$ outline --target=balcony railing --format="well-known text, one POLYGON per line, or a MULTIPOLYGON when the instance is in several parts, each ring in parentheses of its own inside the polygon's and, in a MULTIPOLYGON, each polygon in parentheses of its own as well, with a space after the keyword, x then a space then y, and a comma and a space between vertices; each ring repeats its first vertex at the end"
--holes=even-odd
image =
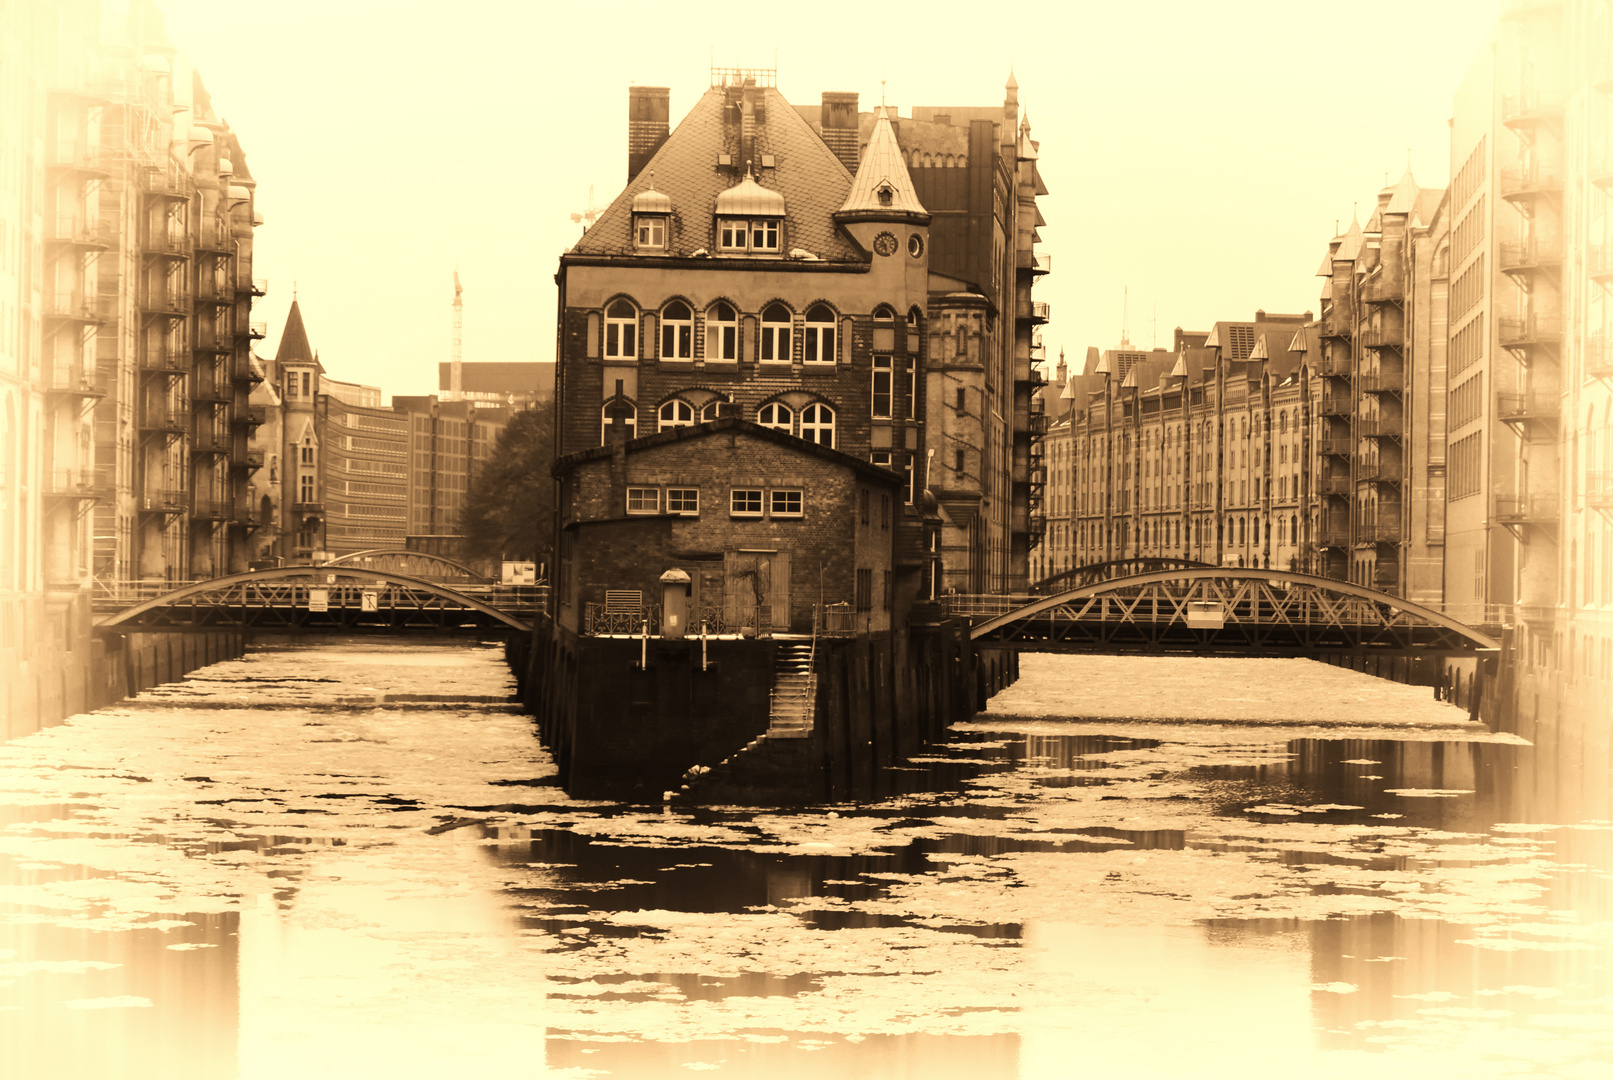
POLYGON ((146 512, 181 513, 186 510, 188 503, 187 492, 182 488, 173 488, 150 490, 143 494, 139 503, 139 509, 146 512))
POLYGON ((1323 394, 1318 401, 1318 414, 1322 416, 1349 416, 1352 411, 1352 401, 1348 396, 1341 394, 1323 394))
POLYGON ((268 288, 267 279, 262 277, 248 278, 242 277, 237 280, 237 291, 260 297, 266 295, 268 288))
POLYGON ((1363 392, 1372 393, 1388 393, 1399 394, 1403 392, 1404 376, 1399 372, 1385 372, 1381 371, 1360 375, 1357 380, 1357 384, 1363 392))
POLYGON ((1380 457, 1361 461, 1357 468, 1357 476, 1361 481, 1381 483, 1397 483, 1401 481, 1403 474, 1402 462, 1380 457))
POLYGON ((146 370, 179 373, 186 371, 189 366, 189 357, 184 350, 173 348, 148 348, 141 351, 140 366, 146 370))
POLYGON ((1318 494, 1332 496, 1347 496, 1351 494, 1353 485, 1349 475, 1331 474, 1317 479, 1316 483, 1318 494))
POLYGON ((1374 415, 1359 418, 1359 429, 1364 436, 1379 438, 1399 438, 1403 435, 1404 423, 1402 417, 1394 416, 1374 415))
POLYGON ((1048 303, 1039 301, 1022 301, 1019 306, 1019 317, 1038 323, 1047 323, 1050 319, 1050 308, 1048 303))
POLYGON ((90 221, 73 217, 56 219, 53 229, 46 238, 48 243, 88 248, 109 248, 116 242, 116 232, 112 227, 99 221, 90 221))
POLYGON ((219 495, 199 492, 195 493, 191 511, 193 517, 198 519, 225 520, 231 516, 231 501, 227 498, 219 495))
POLYGON ((1399 349, 1403 347, 1404 334, 1402 328, 1397 326, 1380 327, 1367 329, 1362 335, 1363 344, 1367 347, 1376 349, 1387 348, 1399 349))
POLYGON ((1317 539, 1320 546, 1338 548, 1348 547, 1350 543, 1350 532, 1347 524, 1340 522, 1329 522, 1320 526, 1317 539))
POLYGON ((1389 519, 1381 519, 1376 521, 1359 523, 1356 530, 1357 541, 1363 543, 1397 543, 1401 540, 1403 531, 1399 520, 1389 519))
POLYGON ((190 186, 184 173, 175 162, 170 162, 165 166, 148 167, 145 171, 142 185, 147 194, 154 197, 188 201, 190 193, 190 186))
POLYGON ((252 367, 250 353, 242 352, 235 356, 231 365, 231 375, 235 380, 255 383, 263 381, 262 375, 252 367))
POLYGON ((193 432, 192 439, 192 450, 197 453, 214 454, 227 454, 232 450, 233 439, 228 432, 221 432, 211 427, 202 427, 193 432))
POLYGON ((49 157, 46 166, 48 170, 59 173, 76 172, 87 175, 103 174, 109 171, 109 165, 105 153, 98 144, 79 145, 72 142, 64 144, 58 143, 49 157))
POLYGON ((1604 333, 1598 332, 1587 336, 1584 359, 1586 373, 1592 377, 1604 379, 1613 379, 1613 344, 1604 333))
POLYGON ((146 292, 141 308, 148 313, 165 315, 172 317, 182 317, 189 314, 191 302, 189 294, 179 292, 153 289, 146 292))
POLYGON ((1353 440, 1348 438, 1325 438, 1316 440, 1316 449, 1319 454, 1340 457, 1349 457, 1353 451, 1354 447, 1353 440))
POLYGON ((193 380, 192 397, 196 402, 215 403, 228 403, 234 400, 234 388, 232 383, 228 380, 207 375, 197 375, 193 380))
POLYGON ((163 404, 149 404, 141 410, 140 425, 143 429, 183 433, 188 427, 188 420, 183 411, 163 404))
POLYGON ((1350 359, 1347 353, 1343 355, 1325 355, 1317 360, 1315 370, 1320 375, 1330 377, 1349 378, 1353 375, 1350 359))
POLYGON ((1497 416, 1504 422, 1512 423, 1517 422, 1556 420, 1561 412, 1560 395, 1536 391, 1523 392, 1501 392, 1497 394, 1497 416))
POLYGON ((101 321, 92 298, 82 293, 55 293, 44 300, 44 313, 46 317, 54 319, 90 323, 97 323, 101 321))
POLYGON ((94 498, 103 485, 99 482, 102 478, 94 468, 86 469, 53 469, 46 478, 46 494, 58 498, 94 498))
POLYGON ((1494 515, 1497 521, 1504 524, 1536 524, 1545 525, 1554 524, 1559 518, 1558 500, 1554 497, 1522 495, 1518 496, 1496 496, 1494 504, 1494 515))
POLYGON ((266 406, 260 405, 249 405, 244 409, 237 409, 232 420, 234 424, 254 427, 263 424, 266 419, 266 406))
POLYGON ((1522 318, 1502 318, 1497 320, 1498 337, 1504 347, 1521 347, 1539 344, 1558 344, 1562 337, 1561 317, 1557 316, 1541 315, 1533 315, 1522 318))
POLYGON ((1562 259, 1562 248, 1559 242, 1536 238, 1525 241, 1500 243, 1499 248, 1499 267, 1504 272, 1531 272, 1560 266, 1562 259))
POLYGON ((1509 126, 1523 126, 1557 118, 1561 116, 1562 102, 1557 98, 1537 90, 1517 94, 1505 95, 1502 100, 1502 121, 1509 126))
POLYGON ((1531 168, 1501 169, 1499 184, 1502 197, 1512 199, 1540 196, 1550 194, 1561 195, 1562 181, 1555 171, 1536 166, 1531 168))
POLYGON ((248 326, 248 336, 254 340, 261 340, 266 337, 267 331, 267 321, 251 321, 248 326))
POLYGON ((99 397, 104 394, 97 385, 92 374, 79 366, 65 365, 49 369, 46 374, 48 380, 45 388, 51 393, 80 397, 99 397))

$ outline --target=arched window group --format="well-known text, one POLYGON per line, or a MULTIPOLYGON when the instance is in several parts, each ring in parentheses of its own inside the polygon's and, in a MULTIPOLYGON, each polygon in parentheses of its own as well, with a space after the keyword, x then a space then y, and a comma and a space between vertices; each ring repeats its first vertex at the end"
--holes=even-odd
POLYGON ((789 362, 791 358, 791 313, 783 304, 773 303, 763 310, 761 318, 761 340, 760 359, 764 362, 789 362))
POLYGON ((673 360, 693 360, 694 325, 692 309, 683 301, 673 301, 662 311, 661 342, 661 358, 673 360))

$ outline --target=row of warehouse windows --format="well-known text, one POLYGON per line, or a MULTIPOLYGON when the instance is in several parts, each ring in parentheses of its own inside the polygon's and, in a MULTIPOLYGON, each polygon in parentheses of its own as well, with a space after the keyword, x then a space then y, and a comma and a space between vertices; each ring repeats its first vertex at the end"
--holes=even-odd
MULTIPOLYGON (((804 514, 804 490, 797 488, 736 487, 729 490, 729 516, 739 518, 802 518, 804 514)), ((665 514, 697 517, 700 512, 700 490, 695 487, 668 487, 664 489, 652 486, 628 486, 626 494, 626 509, 628 514, 661 514, 664 494, 665 514)))
MULTIPOLYGON (((666 360, 691 360, 695 359, 696 317, 691 305, 681 300, 672 300, 660 310, 659 357, 666 360)), ((639 355, 639 309, 627 299, 618 299, 606 307, 604 325, 604 356, 610 359, 636 359, 639 355)), ((806 310, 800 331, 803 348, 802 362, 830 364, 837 360, 837 315, 828 305, 819 303, 806 310)), ((739 314, 731 304, 721 300, 707 308, 704 319, 706 359, 736 361, 740 358, 739 314)), ((762 309, 760 321, 759 359, 764 362, 790 362, 796 316, 786 304, 775 302, 762 309)), ((875 322, 895 322, 895 311, 887 305, 881 305, 874 313, 875 322)), ((907 323, 916 330, 921 316, 916 306, 908 312, 907 323)))
MULTIPOLYGON (((835 446, 836 415, 833 408, 821 402, 809 403, 798 411, 781 402, 769 402, 757 411, 756 421, 759 425, 784 432, 830 448, 835 446)), ((726 403, 719 399, 708 402, 697 411, 692 404, 680 398, 675 398, 662 403, 657 412, 658 432, 718 419, 718 408, 726 403)), ((620 418, 628 439, 636 437, 637 408, 632 402, 612 401, 601 407, 601 442, 607 444, 612 423, 620 418)))

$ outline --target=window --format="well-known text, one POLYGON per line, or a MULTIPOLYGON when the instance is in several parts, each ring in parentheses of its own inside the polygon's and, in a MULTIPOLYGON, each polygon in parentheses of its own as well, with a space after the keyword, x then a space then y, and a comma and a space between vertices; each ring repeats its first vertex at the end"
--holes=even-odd
POLYGON ((693 516, 699 514, 699 492, 697 488, 668 488, 667 493, 667 513, 693 516))
POLYGON ((654 487, 640 487, 628 486, 626 496, 626 508, 628 514, 654 514, 659 512, 659 489, 654 487))
POLYGON ((695 421, 693 407, 687 402, 681 399, 673 399, 664 403, 660 408, 658 416, 660 430, 693 425, 695 421))
POLYGON ((917 306, 911 306, 906 317, 907 328, 915 331, 919 329, 920 325, 921 314, 917 306))
POLYGON ((301 372, 301 397, 306 398, 311 397, 311 373, 307 372, 301 372))
POLYGON ((780 221, 775 218, 753 220, 750 224, 750 248, 754 251, 777 251, 780 246, 780 221))
POLYGON ((632 304, 625 300, 618 300, 609 306, 606 313, 605 328, 605 356, 615 358, 636 358, 637 328, 637 313, 632 304))
POLYGON ((957 412, 962 413, 966 412, 966 388, 959 387, 955 391, 955 408, 957 412))
POLYGON ((789 433, 793 433, 793 411, 787 406, 777 402, 772 402, 765 405, 759 410, 757 422, 762 426, 789 433))
POLYGON ((774 489, 769 491, 769 514, 773 517, 803 517, 803 492, 799 489, 774 489))
POLYGON ((293 371, 286 372, 286 386, 285 395, 287 399, 293 399, 297 397, 298 373, 293 371))
POLYGON ((720 250, 741 251, 745 250, 748 236, 748 223, 742 220, 724 219, 719 222, 719 246, 720 250))
POLYGON ((963 474, 966 468, 966 451, 962 449, 954 449, 954 470, 956 473, 963 474))
POLYGON ((906 452, 903 456, 906 487, 906 502, 911 504, 915 501, 914 484, 915 475, 914 466, 914 454, 906 452))
POLYGON ((734 310, 728 303, 718 303, 709 310, 707 318, 706 345, 706 358, 712 360, 738 360, 738 320, 734 310))
POLYGON ((660 249, 665 247, 666 219, 658 215, 638 215, 636 219, 636 240, 638 248, 647 248, 660 249))
POLYGON ((762 312, 760 359, 764 362, 777 362, 788 363, 791 359, 791 312, 781 304, 772 304, 762 312))
POLYGON ((719 419, 720 406, 727 403, 724 399, 718 398, 705 403, 701 408, 700 417, 701 422, 707 422, 719 419))
POLYGON ((855 610, 859 612, 865 612, 872 610, 872 587, 873 573, 871 569, 857 569, 855 585, 855 610))
POLYGON ((910 358, 905 361, 907 398, 906 405, 906 418, 911 419, 916 419, 916 362, 910 358))
POLYGON ((890 451, 873 451, 870 456, 871 463, 888 470, 892 468, 892 456, 890 451))
POLYGON ((730 513, 732 517, 761 517, 763 512, 763 493, 761 488, 735 488, 731 490, 730 513))
POLYGON ((810 442, 814 442, 832 448, 834 444, 835 417, 832 408, 819 402, 807 406, 801 413, 801 428, 800 437, 810 442))
POLYGON ((312 466, 315 462, 314 453, 314 448, 310 445, 305 445, 299 448, 300 452, 300 464, 312 466))
POLYGON ((781 220, 777 218, 740 219, 724 218, 719 220, 719 249, 728 252, 742 252, 748 250, 758 252, 777 252, 781 246, 781 220))
POLYGON ((894 321, 895 315, 894 311, 889 305, 881 304, 873 311, 873 320, 881 322, 890 322, 894 321))
POLYGON ((888 356, 875 356, 873 360, 871 398, 871 416, 876 419, 890 419, 892 411, 893 381, 892 358, 888 356))
POLYGON ((889 530, 891 522, 891 500, 890 495, 882 492, 881 497, 881 527, 885 530, 889 530))
POLYGON ((307 504, 315 502, 315 476, 311 473, 301 473, 299 485, 299 502, 307 504))
POLYGON ((662 311, 661 358, 671 360, 688 360, 693 358, 693 314, 689 306, 681 301, 674 301, 662 311))
POLYGON ((610 443, 609 435, 611 424, 619 413, 622 419, 626 438, 630 440, 635 437, 636 415, 636 407, 630 402, 618 399, 605 403, 601 410, 602 424, 602 445, 610 443))
POLYGON ((806 311, 804 337, 804 361, 808 363, 822 363, 833 364, 836 359, 836 335, 833 312, 825 305, 817 305, 806 311))

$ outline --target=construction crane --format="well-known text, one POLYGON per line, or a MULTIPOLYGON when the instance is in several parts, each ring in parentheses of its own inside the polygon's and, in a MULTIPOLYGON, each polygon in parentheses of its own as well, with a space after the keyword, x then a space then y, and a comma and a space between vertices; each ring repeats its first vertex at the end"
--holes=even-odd
POLYGON ((593 225, 608 207, 596 205, 594 188, 591 184, 589 191, 587 208, 584 212, 578 213, 574 212, 569 215, 573 223, 582 223, 585 230, 593 225))
POLYGON ((463 318, 462 288, 456 268, 453 274, 454 284, 453 316, 453 331, 451 357, 450 385, 448 401, 460 401, 462 396, 462 340, 463 318))

